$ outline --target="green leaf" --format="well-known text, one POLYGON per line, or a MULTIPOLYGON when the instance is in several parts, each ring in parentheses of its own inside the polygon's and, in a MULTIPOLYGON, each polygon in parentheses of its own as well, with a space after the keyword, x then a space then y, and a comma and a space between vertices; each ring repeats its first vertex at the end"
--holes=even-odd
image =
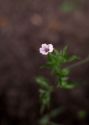
POLYGON ((75 3, 71 2, 73 3, 69 2, 71 3, 67 2, 63 2, 60 7, 60 9, 59 7, 60 11, 67 13, 75 10, 76 8, 76 7, 75 3))
POLYGON ((56 56, 60 56, 60 52, 56 49, 55 48, 54 53, 56 56))
POLYGON ((47 116, 45 116, 41 118, 39 122, 40 125, 48 125, 49 121, 49 117, 47 116))
POLYGON ((71 89, 75 88, 76 85, 73 83, 69 81, 68 81, 64 84, 63 88, 66 89, 71 89))
POLYGON ((45 77, 40 76, 36 78, 36 81, 38 85, 42 88, 46 89, 50 87, 49 86, 47 79, 43 78, 45 77))
POLYGON ((41 113, 47 108, 49 107, 50 103, 50 96, 51 98, 50 94, 51 96, 51 91, 45 90, 47 91, 41 90, 40 93, 40 100, 41 108, 40 109, 41 113))
POLYGON ((77 87, 75 86, 77 85, 72 82, 68 80, 68 77, 61 77, 58 82, 57 88, 58 87, 65 89, 73 89, 75 87, 77 87))
POLYGON ((68 47, 69 46, 65 46, 62 53, 64 57, 67 53, 68 47))
POLYGON ((70 57, 68 61, 70 62, 79 60, 79 57, 75 55, 74 55, 70 57))
POLYGON ((75 88, 75 85, 73 83, 69 84, 71 83, 67 83, 64 87, 66 89, 71 89, 75 88))
POLYGON ((80 119, 84 119, 86 117, 87 113, 86 111, 82 110, 78 112, 78 116, 80 119))
POLYGON ((53 87, 52 86, 48 84, 48 82, 44 77, 40 76, 36 78, 36 80, 40 88, 39 89, 39 95, 40 93, 39 97, 41 106, 40 110, 41 114, 45 109, 49 107, 50 103, 51 94, 53 90, 53 87))
POLYGON ((60 72, 60 76, 63 77, 68 76, 70 72, 69 69, 65 68, 61 70, 63 71, 60 72))
POLYGON ((67 46, 62 49, 64 50, 60 50, 60 60, 61 64, 63 64, 67 62, 68 62, 69 57, 67 53, 68 47, 67 46))

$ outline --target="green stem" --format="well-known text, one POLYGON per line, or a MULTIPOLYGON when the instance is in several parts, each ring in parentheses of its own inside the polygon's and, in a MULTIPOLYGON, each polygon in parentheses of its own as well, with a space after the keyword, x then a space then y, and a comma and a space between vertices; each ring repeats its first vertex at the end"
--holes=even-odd
POLYGON ((88 57, 83 60, 71 65, 65 68, 72 69, 80 65, 82 65, 88 62, 89 62, 89 54, 88 57))

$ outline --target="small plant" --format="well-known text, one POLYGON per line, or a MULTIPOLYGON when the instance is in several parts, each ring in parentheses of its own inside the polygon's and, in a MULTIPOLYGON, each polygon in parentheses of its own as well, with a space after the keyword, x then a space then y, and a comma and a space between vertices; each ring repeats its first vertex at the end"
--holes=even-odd
MULTIPOLYGON (((52 74, 54 74, 54 77, 55 75, 57 81, 55 82, 57 82, 56 86, 57 88, 59 87, 65 89, 71 89, 75 87, 75 86, 74 82, 70 81, 69 80, 70 69, 66 67, 63 67, 64 64, 67 63, 77 60, 78 58, 74 55, 70 57, 67 53, 67 47, 66 47, 62 50, 59 51, 55 49, 54 48, 52 44, 42 44, 41 49, 40 47, 39 51, 42 55, 47 56, 47 63, 42 67, 47 68, 49 68, 52 74)), ((50 85, 48 81, 44 76, 40 76, 36 78, 36 80, 39 86, 40 97, 41 105, 41 111, 43 111, 47 106, 48 108, 50 104, 50 100, 51 94, 54 90, 53 88, 54 88, 51 84, 50 85)))
MULTIPOLYGON (((50 71, 54 76, 56 80, 56 87, 55 87, 51 84, 50 83, 48 79, 43 76, 38 76, 36 79, 36 81, 39 87, 39 92, 40 108, 40 112, 41 114, 45 112, 44 111, 49 109, 51 104, 50 105, 51 100, 51 96, 53 91, 55 91, 56 88, 67 89, 73 89, 77 85, 74 81, 70 81, 69 77, 70 75, 71 68, 75 68, 74 67, 84 63, 88 61, 89 61, 89 57, 86 59, 77 63, 71 65, 66 67, 65 64, 67 64, 71 62, 76 62, 74 61, 78 60, 78 57, 74 55, 70 56, 68 55, 67 51, 67 47, 65 47, 61 50, 58 50, 54 48, 52 44, 42 44, 39 50, 40 54, 42 54, 42 55, 47 57, 47 61, 46 64, 43 65, 42 68, 46 68, 50 69, 50 71)), ((44 116, 41 120, 42 121, 40 122, 45 121, 45 125, 47 125, 49 123, 49 119, 47 114, 45 118, 44 116)))

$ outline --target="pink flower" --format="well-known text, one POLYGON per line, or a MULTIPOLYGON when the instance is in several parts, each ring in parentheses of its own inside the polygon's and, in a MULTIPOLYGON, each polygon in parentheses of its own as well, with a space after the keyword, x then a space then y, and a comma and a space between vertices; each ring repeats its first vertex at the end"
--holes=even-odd
POLYGON ((53 52, 54 49, 52 44, 42 44, 40 49, 39 50, 42 55, 47 55, 49 53, 53 52))

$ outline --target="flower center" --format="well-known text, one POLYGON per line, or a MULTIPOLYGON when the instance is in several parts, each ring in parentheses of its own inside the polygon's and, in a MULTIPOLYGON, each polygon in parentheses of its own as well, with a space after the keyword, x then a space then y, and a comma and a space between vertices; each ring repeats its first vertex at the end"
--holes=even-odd
POLYGON ((45 48, 45 52, 48 52, 49 50, 49 48, 45 48))

